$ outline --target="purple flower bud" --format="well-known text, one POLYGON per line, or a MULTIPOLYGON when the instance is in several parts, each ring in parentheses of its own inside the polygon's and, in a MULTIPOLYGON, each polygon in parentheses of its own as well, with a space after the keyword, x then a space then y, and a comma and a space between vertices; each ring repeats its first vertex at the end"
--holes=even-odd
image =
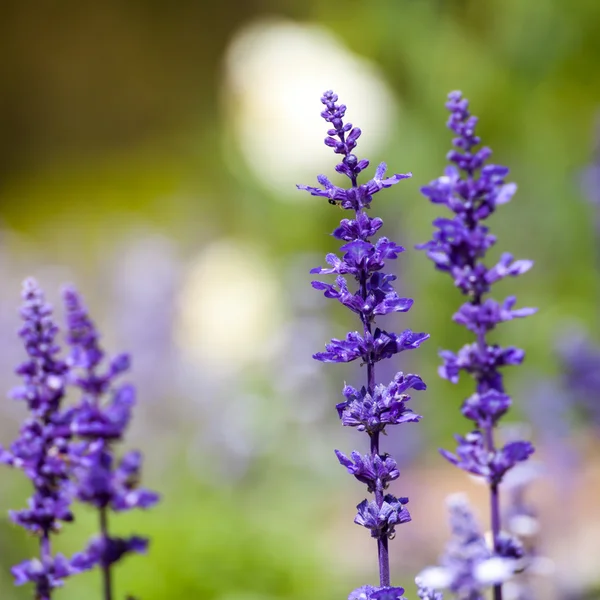
POLYGON ((371 536, 378 539, 384 537, 393 538, 396 525, 405 523, 411 520, 410 515, 404 504, 408 503, 408 498, 397 498, 390 494, 386 494, 380 506, 378 502, 363 500, 357 507, 358 513, 354 520, 355 523, 371 530, 371 536))
POLYGON ((383 455, 362 455, 354 450, 351 454, 352 460, 345 456, 342 452, 335 450, 336 455, 340 463, 347 468, 348 472, 356 477, 356 479, 367 485, 368 491, 372 493, 379 489, 380 490, 386 489, 389 483, 399 477, 399 471, 395 460, 387 454, 383 455))

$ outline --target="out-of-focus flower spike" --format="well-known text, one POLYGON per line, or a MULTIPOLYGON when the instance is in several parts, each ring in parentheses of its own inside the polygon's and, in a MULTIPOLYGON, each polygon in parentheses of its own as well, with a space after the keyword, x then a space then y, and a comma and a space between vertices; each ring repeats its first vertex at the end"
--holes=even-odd
POLYGON ((456 436, 458 447, 456 454, 442 449, 442 455, 453 464, 470 473, 484 478, 490 488, 492 534, 498 562, 491 558, 483 567, 472 593, 479 594, 486 583, 494 586, 495 600, 502 600, 501 585, 505 578, 495 575, 505 566, 499 505, 499 486, 506 473, 518 463, 526 460, 535 450, 530 442, 514 441, 499 449, 494 442, 495 426, 511 406, 511 399, 505 392, 501 367, 522 364, 525 351, 514 347, 502 347, 488 342, 487 336, 499 323, 532 315, 537 311, 532 308, 513 309, 517 300, 511 295, 501 303, 486 297, 494 283, 504 278, 522 275, 533 266, 531 260, 514 260, 510 253, 503 253, 495 266, 487 267, 484 261, 487 251, 497 242, 485 223, 498 207, 510 201, 516 191, 516 184, 504 182, 509 170, 503 166, 486 163, 492 151, 485 147, 475 150, 481 140, 476 134, 477 119, 470 114, 468 101, 458 92, 451 92, 445 106, 451 112, 447 125, 457 136, 447 157, 454 165, 446 168, 444 175, 422 188, 422 192, 432 203, 444 205, 454 214, 451 218, 437 218, 433 223, 435 230, 431 240, 416 247, 425 250, 437 269, 450 275, 467 300, 454 315, 454 321, 472 331, 476 338, 475 342, 467 344, 456 353, 445 350, 440 353, 443 363, 438 370, 441 377, 457 384, 461 371, 474 377, 477 392, 464 401, 462 414, 474 422, 477 430, 465 436, 456 436))

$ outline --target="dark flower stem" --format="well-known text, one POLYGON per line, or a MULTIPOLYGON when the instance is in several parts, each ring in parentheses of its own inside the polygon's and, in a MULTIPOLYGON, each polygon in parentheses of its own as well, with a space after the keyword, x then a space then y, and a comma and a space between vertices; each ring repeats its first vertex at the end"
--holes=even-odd
MULTIPOLYGON (((380 580, 380 586, 385 587, 390 586, 390 573, 388 543, 388 538, 386 533, 378 537, 378 556, 380 580)), ((367 368, 368 390, 370 394, 373 394, 375 387, 375 364, 370 360, 367 364, 367 368)), ((375 432, 370 435, 370 449, 373 459, 379 455, 379 432, 375 432)), ((375 492, 375 500, 379 508, 383 505, 384 499, 384 491, 382 485, 377 485, 375 492)), ((371 328, 369 323, 365 323, 365 334, 370 333, 371 328)), ((366 287, 364 296, 366 298, 366 287)))
MULTIPOLYGON (((499 550, 499 540, 501 528, 500 507, 499 489, 497 483, 491 481, 490 486, 490 515, 493 547, 497 553, 499 550)), ((490 455, 495 455, 496 449, 494 439, 493 424, 491 421, 483 430, 486 448, 490 455)), ((477 341, 481 353, 485 354, 488 346, 484 330, 477 333, 477 341)), ((493 600, 502 600, 503 596, 502 589, 502 584, 498 583, 493 586, 493 600)), ((478 392, 484 392, 488 390, 489 386, 479 377, 476 378, 478 392)), ((481 305, 481 294, 476 294, 472 301, 473 305, 481 305)), ((472 216, 469 220, 470 230, 475 230, 475 220, 472 216)), ((473 173, 469 170, 469 178, 472 182, 473 177, 473 173)), ((470 267, 475 269, 475 260, 472 260, 470 267)))
MULTIPOLYGON (((500 508, 499 487, 497 483, 490 483, 490 503, 491 525, 493 543, 495 552, 499 552, 499 539, 501 527, 500 508)), ((496 450, 494 443, 493 432, 493 425, 489 425, 484 432, 487 450, 492 454, 495 454, 496 450)), ((497 584, 493 586, 493 596, 494 600, 502 600, 502 584, 497 584)))
MULTIPOLYGON (((378 537, 377 541, 378 547, 378 557, 380 581, 380 587, 386 587, 390 586, 390 570, 389 561, 388 538, 386 534, 378 537)), ((369 394, 373 394, 375 387, 375 362, 372 356, 367 360, 367 387, 369 394)), ((375 432, 370 435, 370 449, 373 460, 379 454, 379 432, 375 432)), ((383 505, 384 499, 384 493, 383 486, 378 485, 375 491, 375 500, 379 508, 383 505)), ((368 296, 366 273, 361 276, 360 289, 362 297, 366 300, 368 296)), ((365 316, 361 314, 361 319, 363 323, 365 336, 370 336, 372 332, 371 328, 371 324, 365 316)), ((355 175, 351 179, 353 188, 358 188, 357 179, 355 175)), ((357 218, 362 211, 360 210, 355 212, 357 218)), ((340 136, 343 142, 343 135, 340 136)))
MULTIPOLYGON (((390 586, 390 569, 389 562, 388 539, 387 535, 378 536, 378 555, 380 579, 380 586, 385 587, 390 586)), ((379 456, 379 431, 370 435, 371 449, 370 447, 372 457, 379 456)), ((384 500, 384 494, 382 486, 378 486, 375 491, 375 497, 377 505, 381 507, 384 500)), ((374 365, 370 365, 369 373, 374 373, 374 365)), ((371 382, 371 378, 369 378, 369 390, 372 391, 371 382)))
MULTIPOLYGON (((102 578, 103 584, 103 594, 104 600, 112 600, 113 596, 112 593, 112 584, 111 567, 107 560, 102 560, 101 563, 102 578)), ((99 509, 100 519, 100 529, 102 538, 107 541, 109 540, 108 525, 108 516, 107 507, 104 506, 99 509)))
MULTIPOLYGON (((45 529, 40 540, 40 555, 42 564, 48 564, 52 560, 51 549, 51 543, 49 535, 49 530, 45 529)), ((50 600, 51 596, 51 592, 48 588, 48 592, 40 595, 38 600, 50 600)))

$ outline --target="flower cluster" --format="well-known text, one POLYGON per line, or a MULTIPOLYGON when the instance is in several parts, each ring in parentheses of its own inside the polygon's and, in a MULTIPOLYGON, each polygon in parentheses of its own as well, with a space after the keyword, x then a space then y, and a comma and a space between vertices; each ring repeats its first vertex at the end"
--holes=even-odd
POLYGON ((344 363, 359 359, 367 368, 367 384, 359 389, 346 385, 343 390, 344 401, 336 406, 342 424, 367 433, 370 439, 370 453, 366 455, 353 451, 350 458, 336 449, 339 462, 374 495, 373 501, 364 500, 359 504, 355 523, 367 528, 378 545, 380 587, 365 586, 350 593, 350 600, 399 600, 404 590, 390 586, 388 540, 394 536, 396 526, 411 520, 406 508, 407 498, 398 498, 385 492, 390 482, 399 477, 398 466, 392 457, 380 451, 379 441, 387 426, 416 421, 421 418, 406 406, 410 399, 407 390, 425 390, 425 385, 418 375, 397 374, 389 385, 376 384, 375 367, 378 362, 406 350, 417 348, 429 335, 408 330, 398 334, 385 331, 374 325, 376 316, 408 311, 414 301, 399 296, 392 285, 396 276, 382 272, 387 261, 395 259, 405 249, 385 237, 370 241, 383 225, 382 219, 367 215, 374 194, 407 178, 410 174, 385 177, 386 166, 383 162, 376 170, 374 178, 362 184, 358 184, 358 175, 369 166, 369 160, 359 160, 353 152, 361 133, 360 129, 344 122, 346 108, 331 90, 320 99, 325 108, 320 114, 330 126, 324 143, 342 157, 335 170, 350 180, 350 188, 338 187, 322 174, 317 178, 322 187, 297 186, 315 196, 327 198, 330 203, 354 212, 353 218, 343 218, 332 236, 341 241, 342 257, 332 253, 326 256, 327 268, 317 267, 310 272, 321 275, 336 274, 335 284, 315 280, 312 287, 323 292, 325 297, 337 300, 359 316, 362 330, 348 333, 344 340, 332 339, 325 351, 314 354, 315 359, 324 362, 344 363))
MULTIPOLYGON (((464 436, 457 436, 458 448, 456 454, 441 451, 449 461, 470 473, 482 477, 490 486, 492 530, 496 555, 503 556, 505 549, 500 530, 498 488, 505 474, 518 463, 527 459, 534 447, 527 441, 516 441, 497 448, 494 441, 494 430, 499 420, 511 406, 511 398, 505 393, 501 367, 521 364, 525 352, 515 347, 504 348, 488 342, 485 336, 501 322, 528 316, 536 311, 532 308, 515 309, 516 300, 512 296, 500 303, 484 296, 489 293, 492 284, 506 277, 521 275, 530 269, 532 262, 527 260, 514 260, 510 254, 503 254, 496 265, 487 267, 483 259, 496 240, 484 223, 499 205, 507 203, 516 191, 516 184, 504 182, 509 170, 505 167, 486 163, 492 153, 487 147, 475 148, 481 142, 476 133, 477 118, 470 114, 467 100, 458 92, 451 92, 446 107, 450 113, 448 126, 456 135, 447 159, 454 164, 447 167, 443 176, 422 188, 422 192, 432 203, 445 205, 454 214, 453 218, 438 218, 433 223, 436 228, 432 240, 417 247, 425 250, 437 269, 451 275, 455 285, 468 299, 452 318, 475 334, 475 342, 464 346, 458 353, 444 351, 440 353, 444 362, 439 371, 442 377, 456 384, 461 371, 471 374, 476 384, 476 391, 462 405, 462 414, 474 422, 476 430, 464 436)), ((496 585, 496 598, 501 596, 496 585)))
POLYGON ((25 323, 20 331, 29 359, 16 369, 25 383, 12 391, 12 397, 26 402, 30 415, 21 428, 20 436, 7 451, 0 448, 0 461, 23 470, 34 485, 34 493, 29 502, 29 508, 11 513, 13 521, 39 536, 41 556, 13 567, 16 585, 32 582, 40 599, 50 598, 53 588, 62 585, 65 577, 100 565, 104 572, 105 598, 112 598, 109 567, 127 553, 145 551, 148 541, 135 535, 130 538, 111 537, 108 533, 107 510, 123 511, 133 508, 147 508, 159 501, 156 493, 138 488, 142 457, 138 451, 127 452, 117 463, 113 455, 112 443, 121 439, 129 422, 135 399, 135 389, 130 384, 114 385, 114 379, 129 367, 129 358, 122 354, 112 360, 103 373, 98 370, 104 355, 98 344, 99 336, 74 289, 67 289, 63 295, 68 318, 66 341, 70 351, 66 359, 59 358, 60 348, 56 340, 59 330, 52 317, 52 311, 35 281, 29 279, 24 283, 22 317, 25 323), (100 537, 93 540, 87 549, 70 559, 52 554, 50 534, 60 530, 60 523, 73 521, 71 506, 74 500, 92 504, 100 512, 100 537), (68 387, 82 391, 80 402, 66 407, 63 402, 68 387), (103 402, 104 397, 110 394, 110 400, 103 402))

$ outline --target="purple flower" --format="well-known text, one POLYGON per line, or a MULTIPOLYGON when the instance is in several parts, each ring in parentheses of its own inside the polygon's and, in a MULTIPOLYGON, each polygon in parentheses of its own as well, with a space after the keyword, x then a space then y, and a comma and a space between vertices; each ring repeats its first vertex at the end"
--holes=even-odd
POLYGON ((66 287, 63 292, 63 300, 66 312, 67 327, 66 332, 66 339, 70 349, 70 353, 67 362, 71 368, 72 383, 81 388, 92 401, 108 390, 117 376, 127 371, 130 366, 130 360, 128 354, 121 354, 116 356, 111 360, 103 373, 97 372, 104 358, 104 352, 99 345, 100 337, 84 306, 78 293, 73 287, 66 287))
POLYGON ((341 452, 335 449, 336 455, 340 463, 347 468, 348 472, 356 477, 357 480, 366 484, 369 492, 374 492, 379 485, 386 490, 389 483, 399 477, 399 471, 395 460, 390 456, 386 454, 371 456, 373 455, 362 455, 354 450, 351 454, 352 459, 350 459, 341 452))
POLYGON ((379 588, 368 585, 358 588, 349 594, 348 600, 406 600, 403 596, 404 589, 400 587, 381 587, 379 588))
POLYGON ((135 508, 151 508, 158 500, 158 495, 153 492, 138 488, 141 466, 141 454, 135 450, 124 455, 119 461, 117 466, 113 465, 115 461, 111 451, 104 442, 90 444, 86 457, 81 460, 79 468, 75 468, 75 473, 79 475, 77 491, 77 496, 80 501, 90 504, 100 509, 109 507, 116 512, 126 511, 135 508))
POLYGON ((408 502, 408 498, 397 498, 390 494, 386 494, 380 506, 378 502, 364 500, 357 506, 358 512, 354 520, 355 523, 371 530, 371 536, 378 539, 385 537, 392 539, 395 532, 395 525, 409 522, 411 518, 409 513, 405 506, 408 502))
POLYGON ((13 522, 39 537, 40 559, 31 559, 12 568, 16 584, 34 583, 39 598, 49 598, 52 589, 62 585, 62 578, 77 572, 62 555, 52 555, 51 534, 60 531, 61 523, 74 521, 71 510, 72 490, 70 479, 70 463, 74 455, 70 441, 65 434, 66 413, 62 407, 67 377, 68 367, 58 356, 60 348, 56 340, 58 329, 53 320, 51 307, 46 303, 43 292, 33 279, 27 279, 23 286, 21 316, 24 322, 19 334, 24 343, 28 358, 15 371, 23 378, 23 384, 11 392, 11 397, 26 403, 30 415, 21 426, 19 438, 8 449, 0 448, 0 462, 22 470, 32 483, 34 491, 28 502, 28 508, 9 512, 13 522))
POLYGON ((447 379, 453 383, 458 383, 459 375, 461 369, 472 375, 477 383, 478 390, 485 391, 492 389, 503 392, 503 378, 499 368, 505 366, 521 364, 524 358, 524 351, 514 347, 501 348, 497 345, 486 345, 482 348, 481 344, 477 343, 464 345, 457 354, 447 350, 441 351, 440 355, 445 362, 439 369, 439 374, 442 378, 447 379))
POLYGON ((475 393, 464 401, 462 409, 462 414, 467 418, 475 422, 479 428, 484 429, 493 426, 507 411, 510 407, 512 402, 510 397, 494 388, 482 393, 475 393))
POLYGON ((323 290, 325 297, 338 299, 344 305, 357 314, 364 314, 369 318, 394 312, 405 312, 409 310, 413 303, 411 299, 399 297, 391 285, 392 281, 396 280, 396 275, 375 273, 367 285, 367 299, 363 298, 360 293, 352 293, 348 290, 346 278, 340 276, 336 278, 336 284, 332 284, 316 281, 312 284, 315 289, 323 290))
POLYGON ((420 415, 416 414, 405 405, 412 398, 405 393, 408 389, 423 390, 427 387, 418 375, 409 375, 405 376, 401 373, 397 373, 393 381, 387 386, 381 384, 377 385, 371 394, 364 385, 360 391, 346 384, 342 393, 347 400, 335 406, 344 426, 356 427, 358 431, 366 431, 371 435, 383 431, 387 425, 393 425, 408 422, 415 422, 421 419, 420 415))
POLYGON ((399 335, 381 330, 377 327, 374 332, 368 331, 362 336, 357 332, 348 333, 345 340, 332 339, 330 343, 326 345, 326 352, 317 353, 313 355, 314 359, 324 362, 334 362, 339 363, 350 362, 360 357, 364 362, 376 363, 403 351, 417 348, 424 341, 429 338, 429 334, 421 333, 414 333, 409 330, 405 330, 399 335))
POLYGON ((400 352, 417 348, 430 335, 406 330, 399 334, 383 330, 375 325, 376 317, 407 312, 413 304, 412 299, 400 296, 393 287, 396 276, 384 271, 387 261, 395 260, 405 249, 386 237, 371 240, 383 225, 382 219, 366 214, 375 194, 407 178, 410 174, 385 177, 386 164, 380 164, 371 180, 359 185, 358 176, 369 164, 368 160, 359 160, 353 152, 362 131, 343 121, 347 107, 337 103, 339 97, 331 91, 326 91, 320 101, 325 107, 321 115, 330 126, 324 143, 342 157, 335 170, 350 179, 350 188, 334 185, 324 174, 317 177, 321 187, 303 186, 298 187, 354 213, 352 217, 342 219, 332 236, 342 241, 341 256, 331 253, 326 256, 327 267, 316 267, 310 273, 336 276, 334 283, 313 280, 312 285, 328 298, 336 300, 359 317, 361 330, 348 333, 344 339, 332 339, 324 351, 313 354, 316 360, 329 363, 345 363, 359 359, 367 368, 366 384, 359 389, 346 385, 343 391, 345 400, 336 406, 342 424, 367 433, 370 439, 370 455, 352 452, 351 458, 336 450, 339 462, 374 495, 374 500, 359 503, 355 522, 370 530, 378 545, 380 588, 365 586, 351 593, 350 600, 395 600, 401 597, 403 589, 390 587, 388 541, 394 534, 395 526, 410 520, 410 515, 404 506, 409 500, 383 494, 389 483, 400 476, 396 463, 388 454, 380 452, 379 438, 388 426, 417 421, 422 418, 406 406, 411 397, 406 393, 408 389, 425 390, 425 383, 416 375, 397 374, 389 385, 376 384, 375 364, 400 352))
POLYGON ((78 567, 61 554, 57 554, 53 557, 46 558, 43 562, 37 559, 27 560, 11 568, 11 572, 15 579, 15 585, 19 586, 28 583, 33 583, 36 587, 37 598, 49 598, 53 589, 64 585, 64 578, 86 569, 78 567))
POLYGON ((70 426, 73 434, 86 439, 120 440, 131 418, 131 412, 135 402, 136 393, 133 385, 125 384, 113 390, 110 400, 102 406, 88 398, 84 400, 73 414, 70 426))
POLYGON ((370 596, 371 600, 405 600, 403 596, 404 588, 400 587, 382 587, 373 591, 370 596))
POLYGON ((506 444, 503 448, 490 451, 484 442, 483 435, 480 431, 475 431, 463 437, 458 435, 454 436, 458 443, 457 456, 445 450, 440 451, 443 456, 453 464, 470 473, 484 478, 488 484, 496 486, 501 482, 506 472, 512 468, 519 462, 525 461, 535 450, 530 442, 517 441, 506 444))
POLYGON ((146 553, 148 544, 148 539, 137 536, 133 536, 129 538, 115 537, 106 538, 104 537, 97 537, 93 538, 84 552, 75 555, 72 560, 73 564, 83 569, 90 569, 99 564, 106 568, 117 562, 125 555, 129 553, 146 553))
MULTIPOLYGON (((457 384, 461 370, 467 372, 475 379, 476 392, 463 403, 462 414, 474 422, 478 430, 464 437, 456 436, 458 447, 456 455, 443 449, 442 455, 452 463, 468 472, 485 478, 490 487, 492 532, 496 554, 500 555, 505 549, 500 530, 499 485, 506 473, 519 462, 526 460, 534 450, 529 442, 512 442, 499 449, 494 444, 494 430, 499 420, 511 407, 511 399, 505 392, 501 368, 521 364, 524 358, 524 351, 514 347, 502 347, 488 342, 486 335, 502 322, 531 315, 537 312, 532 308, 515 308, 517 298, 510 296, 500 303, 486 296, 493 284, 507 277, 521 275, 530 269, 533 263, 528 260, 514 260, 511 254, 505 252, 494 266, 489 267, 483 262, 487 252, 497 241, 484 223, 497 207, 510 201, 516 190, 515 184, 504 182, 509 170, 505 167, 486 163, 492 154, 486 146, 476 149, 481 139, 475 134, 477 118, 470 115, 467 101, 460 92, 451 92, 446 105, 450 115, 447 125, 457 135, 453 140, 454 149, 446 156, 453 165, 446 168, 444 175, 423 188, 422 192, 432 203, 444 205, 453 213, 452 218, 438 218, 433 223, 435 229, 432 239, 417 247, 425 250, 437 269, 450 275, 467 300, 454 316, 454 320, 475 334, 475 342, 467 344, 456 353, 446 350, 440 353, 444 364, 438 369, 441 377, 457 384)), ((495 587, 495 598, 502 598, 500 580, 495 587)))
MULTIPOLYGON (((64 578, 90 568, 99 563, 107 573, 111 565, 127 553, 145 551, 147 540, 134 536, 128 539, 109 536, 108 531, 107 510, 122 511, 134 508, 148 508, 158 501, 157 494, 138 487, 142 456, 136 451, 127 452, 120 460, 115 460, 111 444, 123 437, 135 400, 135 389, 129 384, 115 385, 115 378, 129 368, 129 357, 122 354, 104 364, 104 353, 99 344, 99 335, 75 291, 70 288, 64 292, 67 311, 67 341, 71 350, 66 360, 59 358, 60 348, 56 340, 59 331, 52 318, 52 312, 36 282, 30 279, 24 282, 22 316, 24 324, 20 331, 29 358, 16 369, 24 382, 10 393, 13 398, 25 402, 30 414, 22 425, 19 438, 8 449, 0 448, 0 462, 21 469, 32 482, 34 491, 27 508, 9 513, 13 521, 38 536, 40 543, 40 557, 16 565, 12 570, 17 586, 30 581, 36 587, 36 599, 49 600, 53 589, 62 585, 64 578), (83 553, 70 560, 59 554, 52 555, 51 534, 59 531, 62 522, 72 522, 71 502, 75 498, 99 508, 101 536, 83 553), (63 407, 62 402, 68 386, 77 387, 82 393, 79 404, 63 407)), ((105 576, 105 598, 111 597, 110 577, 105 576)))
POLYGON ((51 306, 45 302, 44 294, 34 279, 27 279, 23 285, 23 303, 20 313, 24 323, 19 332, 29 358, 16 368, 16 373, 23 378, 23 385, 13 389, 10 394, 12 398, 24 401, 33 417, 43 422, 50 420, 59 407, 65 393, 65 377, 68 369, 66 364, 58 356, 60 349, 56 341, 58 329, 53 320, 51 306))
POLYGON ((348 597, 348 600, 369 600, 372 594, 377 588, 369 585, 365 585, 352 591, 348 597))
POLYGON ((494 329, 498 323, 524 317, 529 316, 535 313, 537 309, 531 308, 512 309, 517 299, 513 296, 509 296, 500 304, 489 297, 479 305, 475 305, 468 303, 463 305, 453 317, 455 322, 464 326, 475 333, 482 331, 488 331, 494 329))
POLYGON ((100 537, 92 541, 85 552, 74 557, 75 565, 90 568, 98 563, 104 572, 105 596, 111 597, 109 569, 127 553, 145 551, 149 541, 135 536, 129 539, 111 536, 108 527, 108 511, 124 511, 136 508, 150 508, 159 501, 159 495, 139 487, 142 454, 136 451, 129 452, 119 460, 115 460, 113 444, 122 439, 131 418, 131 412, 135 403, 135 388, 129 384, 116 384, 116 378, 129 369, 130 361, 128 354, 119 354, 105 364, 105 354, 99 343, 100 337, 77 292, 72 288, 66 288, 63 295, 67 317, 67 338, 70 348, 68 363, 71 368, 70 382, 81 391, 81 401, 70 411, 70 434, 79 438, 79 456, 73 471, 76 481, 76 496, 82 502, 92 505, 99 510, 100 537))

